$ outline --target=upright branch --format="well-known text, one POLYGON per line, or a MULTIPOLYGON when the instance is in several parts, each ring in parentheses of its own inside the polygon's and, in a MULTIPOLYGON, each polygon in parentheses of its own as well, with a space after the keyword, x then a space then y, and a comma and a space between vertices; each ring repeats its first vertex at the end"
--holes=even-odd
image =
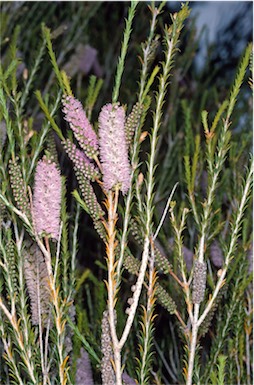
POLYGON ((115 260, 116 236, 116 231, 115 227, 117 219, 118 190, 114 194, 111 190, 108 194, 107 199, 108 220, 105 226, 107 234, 106 254, 107 256, 108 278, 107 284, 108 294, 108 305, 109 323, 113 347, 115 372, 116 376, 116 383, 121 385, 121 353, 119 347, 119 343, 116 332, 116 320, 115 311, 114 311, 117 298, 116 275, 116 266, 117 262, 115 260))
MULTIPOLYGON (((200 237, 198 245, 198 251, 197 255, 200 266, 204 266, 206 264, 204 261, 206 243, 209 233, 209 229, 212 216, 212 207, 219 176, 226 158, 229 147, 229 143, 230 135, 229 130, 231 114, 232 114, 241 85, 243 81, 246 69, 248 65, 251 51, 251 46, 248 46, 239 69, 229 100, 227 112, 219 138, 215 155, 214 157, 211 150, 212 143, 214 139, 214 132, 208 128, 208 124, 204 124, 204 128, 207 144, 208 163, 210 176, 210 181, 208 188, 207 198, 203 204, 203 211, 202 220, 199 221, 200 225, 200 237)), ((203 297, 200 301, 195 301, 194 306, 194 315, 192 327, 189 356, 187 380, 187 385, 191 385, 193 373, 196 345, 199 327, 205 318, 212 305, 210 300, 204 314, 199 320, 200 302, 203 302, 203 297)), ((212 303, 213 303, 223 283, 230 257, 232 253, 231 248, 235 247, 235 242, 239 231, 240 220, 242 216, 249 190, 245 191, 242 197, 242 205, 240 205, 238 213, 241 217, 237 216, 239 223, 237 220, 233 227, 233 235, 232 246, 229 247, 230 254, 226 257, 224 270, 217 283, 212 298, 213 298, 212 303)), ((249 189, 249 178, 252 173, 252 168, 246 180, 246 185, 249 189)))
POLYGON ((115 104, 116 103, 118 99, 121 82, 122 76, 123 73, 125 60, 127 52, 129 40, 130 39, 132 23, 135 15, 135 11, 138 3, 138 1, 131 1, 131 5, 129 9, 128 15, 128 19, 126 21, 126 27, 124 33, 124 37, 123 39, 121 52, 116 72, 115 84, 113 92, 112 100, 115 104))
MULTIPOLYGON (((129 221, 130 221, 130 215, 131 207, 133 199, 134 182, 134 175, 136 175, 136 171, 138 163, 138 157, 140 146, 140 138, 141 132, 140 123, 139 121, 135 131, 132 151, 131 158, 131 166, 132 164, 131 173, 131 184, 127 196, 125 200, 125 207, 123 221, 123 230, 120 242, 120 252, 119 261, 117 267, 117 277, 118 285, 120 284, 121 272, 124 256, 125 249, 127 241, 129 221)), ((158 38, 154 37, 155 33, 155 29, 157 22, 157 18, 161 11, 163 6, 162 2, 158 10, 153 4, 150 9, 152 14, 152 18, 151 23, 149 36, 147 41, 144 45, 143 50, 142 66, 140 78, 140 89, 138 99, 139 106, 141 106, 144 101, 145 97, 145 85, 147 81, 148 74, 149 64, 154 53, 155 47, 157 43, 157 39, 158 38)))
POLYGON ((133 294, 133 302, 130 307, 128 316, 122 336, 119 343, 120 347, 122 348, 128 337, 136 312, 143 284, 149 256, 149 247, 151 234, 153 209, 154 179, 155 168, 156 146, 158 138, 158 134, 161 123, 163 102, 167 91, 168 80, 172 66, 173 58, 181 29, 182 29, 184 20, 189 14, 188 6, 184 5, 179 13, 172 17, 173 25, 165 28, 165 44, 166 48, 165 55, 165 61, 163 64, 163 71, 159 80, 159 88, 156 99, 156 109, 153 118, 153 125, 150 142, 150 154, 148 162, 147 183, 147 190, 144 217, 145 215, 145 228, 144 243, 140 268, 138 277, 135 286, 135 290, 133 294))
POLYGON ((115 257, 116 251, 116 231, 117 211, 119 190, 125 195, 130 187, 130 168, 124 128, 125 128, 125 110, 117 103, 105 105, 101 111, 99 117, 99 143, 101 166, 103 177, 103 188, 106 195, 106 206, 108 214, 108 220, 103 222, 106 232, 106 255, 108 271, 108 279, 107 283, 108 295, 108 309, 109 323, 113 347, 114 359, 114 366, 117 385, 121 385, 121 349, 116 332, 116 325, 117 321, 114 309, 117 298, 117 273, 116 271, 118 262, 115 257))
POLYGON ((121 136, 124 131, 124 117, 122 108, 116 103, 107 105, 103 107, 99 117, 99 141, 102 175, 103 173, 103 185, 106 192, 107 200, 106 205, 108 212, 108 221, 105 225, 107 233, 107 244, 106 244, 108 268, 108 280, 107 284, 108 292, 108 303, 109 321, 114 353, 114 366, 117 385, 122 385, 121 372, 121 351, 127 339, 131 329, 136 312, 146 272, 149 255, 149 248, 151 236, 153 209, 154 179, 155 167, 156 147, 159 129, 161 124, 163 104, 167 89, 168 80, 179 35, 185 19, 188 15, 188 6, 185 4, 180 12, 172 17, 173 25, 165 28, 165 61, 163 64, 163 70, 159 80, 159 88, 156 100, 156 108, 153 119, 153 126, 151 136, 151 145, 150 156, 148 161, 147 184, 147 194, 145 206, 145 227, 144 244, 141 263, 139 272, 130 306, 128 309, 128 317, 121 337, 119 342, 116 333, 115 326, 116 322, 114 312, 116 297, 116 268, 118 274, 120 273, 117 260, 115 263, 115 233, 116 213, 119 187, 123 194, 127 193, 131 185, 131 174, 126 160, 128 156, 125 144, 125 138, 121 136), (109 153, 109 148, 115 149, 109 153))

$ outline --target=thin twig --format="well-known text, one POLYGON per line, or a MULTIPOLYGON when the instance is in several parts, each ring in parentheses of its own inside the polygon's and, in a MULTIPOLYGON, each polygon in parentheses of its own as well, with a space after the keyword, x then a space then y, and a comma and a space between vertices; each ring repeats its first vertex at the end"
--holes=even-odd
POLYGON ((56 258, 55 264, 54 278, 53 280, 55 286, 56 283, 57 274, 58 270, 58 266, 60 253, 61 243, 61 239, 63 224, 62 220, 60 226, 58 241, 57 243, 57 247, 56 258))
POLYGON ((40 350, 41 366, 43 378, 43 384, 45 384, 46 383, 45 368, 44 354, 43 347, 42 326, 41 307, 40 285, 39 278, 39 267, 38 260, 36 260, 36 277, 37 297, 38 314, 39 334, 39 340, 40 350))
POLYGON ((108 239, 107 242, 107 253, 108 275, 108 280, 107 284, 108 292, 108 304, 109 322, 110 328, 113 347, 114 357, 114 364, 116 379, 116 385, 122 385, 121 372, 121 350, 116 332, 116 323, 115 314, 114 307, 115 309, 116 291, 116 276, 115 270, 116 266, 115 261, 115 225, 117 218, 117 213, 116 213, 118 201, 118 196, 119 192, 117 188, 115 195, 111 190, 108 194, 107 198, 108 218, 108 222, 106 226, 108 239))
POLYGON ((221 270, 220 278, 217 282, 215 289, 212 296, 203 312, 198 321, 198 326, 200 326, 204 320, 211 309, 214 302, 217 296, 219 291, 224 284, 224 279, 226 275, 230 260, 232 257, 233 252, 235 248, 238 237, 239 229, 240 231, 241 222, 246 203, 250 191, 250 187, 252 182, 253 166, 252 162, 250 169, 244 188, 244 189, 240 204, 236 218, 231 236, 229 247, 226 255, 224 267, 221 270))
POLYGON ((174 186, 169 197, 166 205, 162 216, 159 224, 153 238, 154 242, 157 237, 162 226, 166 216, 168 212, 169 207, 173 196, 177 187, 178 183, 178 181, 174 186))
MULTIPOLYGON (((128 227, 129 222, 130 218, 130 213, 133 195, 133 179, 136 172, 137 165, 138 161, 138 156, 140 145, 140 140, 139 142, 141 131, 140 133, 140 124, 135 131, 134 140, 131 158, 131 181, 132 181, 125 203, 125 209, 123 223, 123 230, 121 238, 120 250, 120 254, 117 267, 117 287, 120 284, 121 272, 124 257, 124 253, 127 241, 128 227)), ((152 46, 152 42, 154 37, 157 18, 163 6, 161 3, 159 11, 154 7, 153 3, 151 8, 152 14, 152 18, 149 36, 145 47, 143 50, 144 55, 142 62, 142 68, 140 78, 140 88, 138 100, 141 105, 143 103, 145 86, 148 73, 149 55, 150 57, 152 46)))
POLYGON ((30 377, 34 385, 38 384, 37 383, 37 382, 34 375, 34 369, 32 365, 31 364, 30 357, 27 353, 26 349, 23 342, 23 335, 22 335, 19 327, 19 323, 16 318, 16 314, 11 314, 3 303, 1 296, 0 298, 0 307, 9 321, 16 335, 16 339, 19 346, 20 350, 22 353, 24 363, 27 368, 30 377))

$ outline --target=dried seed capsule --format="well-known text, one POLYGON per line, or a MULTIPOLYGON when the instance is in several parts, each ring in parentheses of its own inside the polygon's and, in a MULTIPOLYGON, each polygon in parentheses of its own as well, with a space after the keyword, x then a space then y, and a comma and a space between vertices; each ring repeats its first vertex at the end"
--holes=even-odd
POLYGON ((30 218, 30 205, 27 193, 25 182, 23 178, 21 167, 19 163, 18 164, 18 160, 17 156, 14 160, 10 160, 9 163, 9 173, 11 186, 14 198, 15 201, 18 208, 30 218))
POLYGON ((136 130, 137 130, 140 120, 141 115, 143 111, 143 106, 139 103, 137 102, 133 107, 131 112, 128 116, 126 120, 125 126, 126 138, 127 146, 129 147, 131 144, 136 130))
POLYGON ((206 285, 206 272, 207 268, 206 263, 200 262, 197 260, 195 260, 194 265, 193 287, 192 298, 192 302, 198 304, 202 302, 204 298, 205 291, 206 285))
POLYGON ((170 314, 174 314, 177 308, 176 304, 165 289, 157 283, 156 284, 156 294, 158 301, 170 314))
POLYGON ((109 321, 108 316, 109 318, 108 312, 106 309, 103 313, 102 323, 101 326, 102 330, 101 339, 101 350, 102 352, 101 369, 102 385, 116 384, 115 383, 115 373, 112 365, 113 353, 112 342, 111 338, 109 321))
POLYGON ((96 195, 90 182, 87 178, 85 178, 83 173, 82 173, 78 170, 76 170, 76 175, 81 192, 82 197, 87 205, 88 211, 91 217, 94 221, 96 221, 102 218, 104 214, 103 210, 98 202, 96 195))
POLYGON ((80 150, 68 139, 62 142, 62 143, 65 150, 69 157, 72 161, 73 162, 75 171, 79 171, 80 173, 84 175, 85 178, 90 179, 94 181, 96 177, 99 177, 99 172, 98 170, 85 154, 85 153, 80 150))

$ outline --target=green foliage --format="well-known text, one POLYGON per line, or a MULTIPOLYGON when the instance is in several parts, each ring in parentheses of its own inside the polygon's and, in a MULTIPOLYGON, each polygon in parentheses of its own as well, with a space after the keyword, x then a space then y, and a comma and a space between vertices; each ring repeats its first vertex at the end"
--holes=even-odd
POLYGON ((126 21, 126 28, 124 32, 121 50, 121 52, 118 63, 116 71, 115 84, 113 91, 112 100, 113 103, 116 103, 118 100, 119 93, 121 82, 122 75, 124 70, 125 58, 127 53, 128 45, 131 33, 131 29, 133 20, 135 14, 135 10, 137 6, 138 2, 136 1, 132 1, 129 9, 128 18, 126 21))
POLYGON ((91 75, 90 80, 87 97, 86 100, 85 105, 87 112, 87 116, 90 121, 91 117, 92 111, 93 110, 98 97, 101 89, 103 85, 103 81, 102 79, 98 79, 98 81, 94 75, 91 75))
POLYGON ((243 56, 243 58, 240 64, 239 70, 230 94, 227 116, 230 117, 233 111, 239 92, 245 76, 246 70, 249 64, 251 54, 252 50, 252 44, 249 44, 243 56))
POLYGON ((165 2, 146 4, 133 2, 113 4, 66 2, 60 11, 57 2, 45 4, 32 2, 28 13, 26 3, 3 2, 1 18, 2 59, 0 69, 0 376, 2 383, 79 385, 76 375, 81 348, 85 349, 91 361, 95 383, 101 383, 101 364, 104 354, 101 350, 102 322, 104 310, 114 310, 114 318, 107 320, 110 337, 110 365, 119 371, 116 345, 120 346, 120 368, 140 384, 194 383, 199 384, 252 384, 252 317, 253 307, 251 283, 252 224, 251 197, 253 166, 249 158, 252 142, 251 124, 252 117, 248 70, 252 71, 252 44, 248 45, 240 61, 235 80, 223 88, 212 67, 198 74, 192 63, 199 42, 195 32, 195 22, 190 20, 188 3, 179 6, 180 10, 170 16, 165 2), (130 164, 131 186, 125 197, 117 191, 104 191, 100 156, 95 160, 98 171, 91 181, 68 161, 63 146, 66 138, 76 144, 70 127, 65 124, 60 109, 63 94, 78 96, 96 133, 98 129, 98 114, 102 106, 111 101, 123 105, 126 112, 125 125, 130 164), (62 188, 59 243, 37 235, 34 224, 33 201, 34 172, 38 161, 44 154, 57 163, 62 175, 62 188), (204 297, 198 304, 193 299, 200 265, 207 269, 204 297), (91 57, 78 57, 78 44, 94 49, 96 61, 89 70, 83 70, 91 57), (71 78, 67 66, 75 54, 77 62, 71 78), (111 217, 110 196, 114 202, 115 218, 111 217), (39 251, 28 258, 29 249, 39 251), (42 297, 47 286, 46 306, 42 297), (216 256, 213 251, 214 242, 218 247, 216 256), (111 298, 109 284, 114 284, 111 298))
POLYGON ((239 337, 239 331, 244 329, 243 328, 244 294, 243 285, 245 285, 246 279, 246 263, 243 259, 243 256, 241 256, 241 261, 238 261, 238 273, 236 277, 236 281, 230 283, 226 293, 225 300, 227 304, 226 306, 222 304, 219 308, 219 317, 220 321, 217 325, 216 338, 214 339, 209 360, 208 363, 207 368, 204 374, 204 380, 206 384, 210 374, 212 379, 215 374, 211 374, 215 367, 216 362, 219 358, 220 354, 224 353, 230 354, 229 347, 227 343, 227 339, 231 333, 239 337))
POLYGON ((82 334, 80 332, 80 328, 79 328, 71 322, 70 318, 68 321, 68 322, 71 327, 73 330, 76 336, 81 342, 84 347, 88 352, 91 356, 92 357, 99 363, 100 361, 97 355, 90 345, 86 340, 82 334))
POLYGON ((40 91, 37 90, 35 93, 41 108, 43 111, 45 115, 50 123, 52 127, 58 135, 62 141, 64 138, 61 131, 58 126, 55 122, 47 106, 44 102, 41 95, 40 91))
POLYGON ((56 75, 60 87, 63 93, 65 90, 64 84, 63 82, 61 73, 58 66, 54 51, 53 50, 50 33, 50 29, 48 28, 44 25, 42 25, 42 31, 44 39, 45 39, 52 65, 53 65, 54 71, 56 75))

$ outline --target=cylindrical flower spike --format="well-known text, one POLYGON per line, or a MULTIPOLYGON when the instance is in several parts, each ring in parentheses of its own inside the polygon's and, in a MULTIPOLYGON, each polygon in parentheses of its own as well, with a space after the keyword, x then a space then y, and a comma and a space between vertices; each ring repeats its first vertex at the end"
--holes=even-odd
POLYGON ((102 166, 104 188, 108 191, 118 185, 123 194, 126 194, 130 186, 131 181, 130 174, 130 167, 128 157, 128 151, 126 141, 125 128, 124 130, 125 120, 125 110, 118 104, 107 104, 102 109, 99 116, 99 139, 100 155, 102 166))
POLYGON ((39 161, 36 169, 33 202, 33 210, 35 226, 36 230, 39 235, 46 235, 56 240, 59 238, 60 220, 61 192, 61 177, 60 172, 57 168, 55 163, 45 158, 39 161))
POLYGON ((69 123, 72 130, 79 144, 85 152, 89 158, 93 158, 98 155, 98 138, 86 116, 86 115, 81 103, 72 96, 65 96, 62 101, 64 107, 63 111, 65 114, 65 118, 69 123))
POLYGON ((41 316, 42 324, 45 327, 48 321, 50 310, 50 299, 51 297, 49 283, 49 278, 47 269, 43 254, 37 245, 38 244, 28 241, 25 242, 24 257, 24 274, 30 300, 31 310, 31 320, 34 325, 38 325, 41 316))

